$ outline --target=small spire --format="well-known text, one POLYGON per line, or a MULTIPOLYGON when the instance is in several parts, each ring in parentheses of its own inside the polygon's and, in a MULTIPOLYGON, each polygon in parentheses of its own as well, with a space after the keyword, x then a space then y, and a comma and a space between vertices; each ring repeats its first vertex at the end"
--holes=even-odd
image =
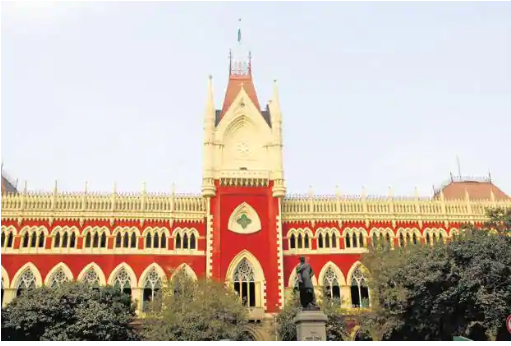
POLYGON ((208 76, 207 89, 207 94, 206 113, 206 117, 210 117, 213 116, 214 118, 215 110, 214 99, 212 81, 212 76, 210 75, 208 76))
POLYGON ((54 194, 57 194, 58 190, 58 182, 59 181, 55 180, 54 185, 54 191, 53 189, 54 194))
POLYGON ((309 188, 309 196, 312 198, 314 194, 312 185, 310 185, 309 188))
POLYGON ((337 198, 340 198, 341 194, 340 190, 338 185, 337 184, 335 188, 336 190, 336 194, 337 198))
POLYGON ((393 197, 393 192, 391 187, 389 185, 388 188, 388 197, 391 198, 393 197))
POLYGON ((238 25, 237 40, 238 44, 241 44, 242 37, 241 34, 241 18, 239 18, 238 23, 239 23, 238 25))
POLYGON ((113 189, 113 193, 116 194, 117 192, 117 184, 118 183, 114 182, 113 189))
POLYGON ((28 183, 26 179, 24 182, 24 194, 26 194, 28 190, 28 183))
POLYGON ((145 194, 146 192, 146 182, 143 182, 142 185, 142 193, 145 194))
POLYGON ((366 197, 366 189, 365 185, 363 186, 362 187, 362 198, 365 199, 366 197))
POLYGON ((88 183, 86 180, 84 187, 84 190, 86 194, 88 191, 88 183))
POLYGON ((419 195, 418 188, 416 185, 414 188, 414 195, 415 199, 418 199, 419 195))
POLYGON ((172 183, 171 192, 172 190, 172 194, 174 197, 175 193, 175 183, 172 183))

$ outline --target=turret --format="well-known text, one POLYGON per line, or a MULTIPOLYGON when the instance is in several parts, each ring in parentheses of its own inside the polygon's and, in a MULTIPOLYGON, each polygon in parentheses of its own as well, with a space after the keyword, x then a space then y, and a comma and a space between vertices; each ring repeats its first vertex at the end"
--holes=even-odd
POLYGON ((276 197, 284 197, 286 193, 283 169, 283 151, 282 128, 282 114, 280 104, 277 82, 278 81, 274 80, 273 95, 272 99, 269 103, 269 107, 272 127, 272 139, 273 157, 275 161, 275 171, 273 177, 274 181, 273 196, 276 197))
POLYGON ((204 117, 204 130, 203 153, 203 172, 202 195, 205 197, 212 197, 215 195, 214 174, 213 170, 214 168, 214 146, 215 124, 215 120, 216 112, 214 104, 213 90, 212 85, 212 77, 209 75, 208 82, 206 107, 204 117))

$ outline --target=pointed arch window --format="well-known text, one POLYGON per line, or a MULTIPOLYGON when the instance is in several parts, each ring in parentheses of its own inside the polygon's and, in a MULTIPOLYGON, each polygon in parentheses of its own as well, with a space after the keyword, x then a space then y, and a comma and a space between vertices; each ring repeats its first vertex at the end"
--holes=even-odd
POLYGON ((44 248, 45 246, 45 236, 44 232, 41 231, 39 234, 38 241, 38 247, 40 248, 44 248))
POLYGON ((349 235, 347 235, 345 239, 346 242, 345 247, 347 248, 351 248, 351 240, 349 235))
POLYGON ((295 234, 292 234, 290 238, 290 249, 295 249, 296 247, 296 239, 295 234))
POLYGON ((6 239, 5 234, 5 232, 2 231, 1 234, 1 246, 3 249, 5 242, 5 237, 6 239))
POLYGON ((106 236, 105 232, 102 232, 100 242, 100 247, 102 248, 106 248, 106 236))
POLYGON ((69 243, 70 248, 75 248, 76 244, 76 237, 75 232, 71 232, 70 239, 70 245, 69 243))
POLYGON ((136 232, 132 232, 131 236, 130 247, 132 248, 136 248, 137 246, 137 239, 136 232))
POLYGON ((23 273, 16 288, 16 296, 18 297, 25 291, 31 290, 36 288, 36 283, 35 276, 31 269, 27 268, 23 273))
POLYGON ((153 248, 155 249, 159 248, 159 236, 157 232, 154 232, 153 241, 153 248))
POLYGON ((64 283, 68 281, 68 279, 62 268, 59 268, 56 272, 52 274, 50 281, 50 285, 49 283, 50 288, 55 288, 59 287, 64 283))
POLYGON ((374 234, 373 232, 372 241, 373 248, 377 248, 378 246, 378 242, 376 232, 374 234))
POLYGON ((187 249, 189 248, 188 239, 188 235, 186 232, 183 236, 183 249, 187 249))
POLYGON ((303 247, 303 243, 302 234, 298 234, 297 243, 297 247, 298 249, 302 249, 303 247))
POLYGON ((235 270, 232 278, 234 285, 234 289, 240 298, 244 306, 251 307, 256 307, 256 289, 255 276, 253 268, 246 258, 245 258, 240 261, 235 270))
POLYGON ((115 247, 117 248, 121 248, 122 242, 122 238, 120 232, 118 232, 115 239, 115 247))
POLYGON ((124 233, 123 231, 123 248, 129 248, 129 236, 130 236, 129 232, 125 231, 124 233))
POLYGON ((412 237, 413 241, 413 244, 416 245, 418 244, 418 241, 416 233, 414 232, 412 237))
POLYGON ((426 235, 426 243, 427 245, 431 245, 431 242, 430 235, 428 232, 426 235))
POLYGON ((324 291, 324 295, 328 300, 339 299, 340 301, 341 294, 339 282, 338 277, 330 265, 324 275, 323 283, 324 291))
POLYGON ((132 291, 131 288, 131 280, 127 272, 124 268, 123 268, 118 271, 118 272, 115 277, 114 282, 114 288, 118 289, 127 294, 131 296, 132 291))
POLYGON ((181 237, 180 233, 177 233, 175 240, 175 248, 177 249, 181 249, 181 237))
POLYGON ((29 244, 29 232, 25 232, 24 236, 23 237, 23 244, 22 242, 23 248, 27 248, 29 244))
POLYGON ((91 236, 90 232, 87 232, 85 239, 85 248, 90 248, 91 246, 91 236))
MULTIPOLYGON (((153 267, 148 274, 145 281, 143 293, 143 311, 147 311, 152 302, 158 304, 158 296, 161 289, 162 283, 161 278, 153 267)), ((153 306, 153 308, 157 308, 157 306, 153 306)))
POLYGON ((332 236, 332 248, 337 248, 337 238, 335 233, 333 231, 332 236))
POLYGON ((62 246, 63 248, 67 248, 68 244, 68 233, 67 231, 63 233, 62 242, 62 246))
POLYGON ((30 247, 32 248, 36 248, 37 240, 37 233, 35 231, 31 231, 33 232, 30 232, 30 247))
POLYGON ((304 237, 304 246, 306 249, 310 248, 310 244, 309 246, 310 242, 309 235, 306 233, 304 237))
POLYGON ((330 248, 330 237, 329 233, 326 233, 325 236, 325 246, 326 248, 330 248))
POLYGON ((146 235, 145 243, 145 247, 148 249, 150 249, 152 245, 152 241, 151 232, 148 232, 146 235))
POLYGON ((399 239, 400 243, 400 247, 404 248, 405 246, 405 239, 403 233, 400 233, 399 239))
POLYGON ((86 273, 83 280, 85 284, 93 288, 98 288, 100 285, 100 280, 98 275, 94 269, 95 268, 90 268, 86 273))
POLYGON ((91 247, 95 248, 98 248, 99 246, 99 236, 98 232, 94 232, 93 241, 93 246, 91 247))
POLYGON ((190 249, 196 249, 196 239, 195 234, 192 233, 190 236, 190 249))
POLYGON ((351 298, 353 307, 369 307, 369 292, 366 280, 359 266, 354 272, 352 276, 351 285, 351 298))

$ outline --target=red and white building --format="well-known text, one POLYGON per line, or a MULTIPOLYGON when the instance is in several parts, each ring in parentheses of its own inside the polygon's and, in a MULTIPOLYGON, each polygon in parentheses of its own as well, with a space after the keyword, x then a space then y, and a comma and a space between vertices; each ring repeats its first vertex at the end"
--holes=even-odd
POLYGON ((411 242, 431 243, 450 240, 464 222, 479 223, 485 221, 485 207, 511 207, 511 200, 488 179, 470 180, 454 177, 432 197, 394 198, 390 190, 388 196, 344 196, 336 193, 331 196, 287 196, 282 154, 283 140, 282 136, 283 116, 276 82, 271 101, 262 108, 253 82, 251 60, 243 62, 231 60, 224 102, 220 109, 214 105, 211 77, 208 82, 204 122, 202 195, 152 194, 143 191, 131 194, 100 194, 89 191, 73 194, 54 191, 39 193, 16 189, 2 174, 1 247, 2 306, 7 303, 23 290, 42 285, 53 286, 67 280, 84 280, 101 285, 110 284, 126 291, 138 302, 140 311, 172 271, 181 268, 194 277, 206 276, 227 282, 236 290, 250 309, 251 319, 261 320, 280 310, 295 282, 295 269, 300 254, 306 256, 314 269, 318 296, 341 296, 345 308, 363 306, 371 301, 359 260, 368 247, 385 242, 396 248, 411 242))

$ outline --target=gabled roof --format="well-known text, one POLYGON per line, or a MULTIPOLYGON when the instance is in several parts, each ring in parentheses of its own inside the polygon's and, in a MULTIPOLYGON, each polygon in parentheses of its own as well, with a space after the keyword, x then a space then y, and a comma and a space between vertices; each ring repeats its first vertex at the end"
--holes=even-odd
POLYGON ((257 95, 251 74, 246 74, 240 75, 230 74, 229 79, 228 85, 226 91, 223 106, 220 114, 219 121, 223 117, 230 107, 241 90, 243 88, 256 108, 259 110, 261 110, 257 95))
POLYGON ((457 200, 464 199, 467 192, 471 200, 490 200, 492 192, 494 196, 495 200, 510 200, 511 198, 495 185, 494 185, 490 177, 484 178, 457 177, 451 176, 451 179, 442 185, 439 189, 435 189, 434 198, 439 198, 441 192, 442 192, 446 200, 457 200))

